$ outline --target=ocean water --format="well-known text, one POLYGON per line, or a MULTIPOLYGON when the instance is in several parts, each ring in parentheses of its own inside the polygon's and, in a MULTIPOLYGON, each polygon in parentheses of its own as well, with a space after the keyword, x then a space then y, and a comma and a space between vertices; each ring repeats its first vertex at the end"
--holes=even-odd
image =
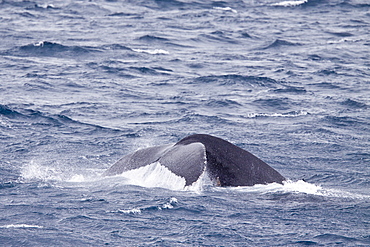
POLYGON ((1 0, 0 9, 0 246, 7 246, 332 246, 370 246, 370 5, 368 0, 255 0, 215 1, 181 0, 81 0, 75 1, 1 0), (192 187, 183 188, 181 180, 153 164, 148 171, 137 171, 113 177, 101 177, 102 173, 122 156, 141 148, 177 142, 189 134, 206 133, 226 139, 262 159, 288 179, 284 185, 272 184, 249 187, 221 188, 210 186, 205 177, 192 187))

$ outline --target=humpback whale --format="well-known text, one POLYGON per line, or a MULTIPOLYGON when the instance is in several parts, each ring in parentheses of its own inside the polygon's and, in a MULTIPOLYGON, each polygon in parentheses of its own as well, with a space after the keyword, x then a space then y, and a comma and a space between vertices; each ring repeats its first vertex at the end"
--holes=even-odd
POLYGON ((184 138, 174 144, 164 145, 146 148, 127 155, 123 157, 104 172, 103 176, 117 175, 124 172, 136 169, 158 162, 173 173, 184 178, 187 186, 191 185, 198 180, 205 171, 215 186, 252 186, 256 184, 266 184, 275 182, 281 184, 285 179, 282 175, 263 161, 252 154, 223 139, 209 135, 203 134, 195 134, 184 138))

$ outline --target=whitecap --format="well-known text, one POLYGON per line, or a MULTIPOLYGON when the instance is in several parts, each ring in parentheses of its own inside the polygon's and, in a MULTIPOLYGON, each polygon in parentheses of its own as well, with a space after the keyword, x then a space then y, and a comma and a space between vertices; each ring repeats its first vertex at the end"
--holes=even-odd
POLYGON ((248 118, 265 117, 293 117, 304 116, 309 114, 311 114, 306 111, 302 110, 298 110, 300 111, 296 111, 285 113, 251 113, 247 115, 248 118))
POLYGON ((43 226, 36 225, 20 224, 12 224, 8 225, 0 226, 0 228, 26 228, 43 228, 43 226))
POLYGON ((156 49, 152 50, 146 49, 148 50, 140 49, 132 49, 133 51, 141 53, 145 53, 153 55, 165 55, 169 54, 169 52, 165 50, 161 49, 156 49))
POLYGON ((171 197, 169 201, 170 202, 168 202, 164 204, 160 207, 158 207, 159 210, 166 209, 173 209, 174 207, 178 202, 177 198, 173 197, 171 197))
POLYGON ((350 42, 353 43, 361 41, 360 39, 344 38, 343 38, 339 40, 330 40, 326 42, 329 44, 338 44, 346 42, 350 42))
POLYGON ((137 215, 135 214, 140 214, 147 209, 151 209, 155 208, 158 210, 162 210, 173 209, 176 205, 178 203, 178 199, 174 197, 171 197, 168 202, 166 202, 159 206, 155 206, 157 207, 150 206, 142 208, 122 209, 124 210, 120 209, 116 211, 111 211, 114 213, 116 212, 126 214, 132 214, 137 215))
POLYGON ((280 2, 278 3, 272 4, 272 6, 289 7, 292 7, 296 6, 301 5, 308 2, 308 0, 304 0, 290 1, 289 0, 287 1, 280 2))
POLYGON ((212 9, 226 11, 230 11, 234 13, 238 13, 237 12, 236 10, 231 8, 232 7, 215 7, 212 9))
POLYGON ((139 208, 132 208, 134 209, 122 210, 118 210, 119 213, 128 214, 141 214, 142 212, 143 211, 139 208))
POLYGON ((39 41, 38 43, 34 43, 34 47, 35 46, 43 47, 44 45, 44 41, 39 41))

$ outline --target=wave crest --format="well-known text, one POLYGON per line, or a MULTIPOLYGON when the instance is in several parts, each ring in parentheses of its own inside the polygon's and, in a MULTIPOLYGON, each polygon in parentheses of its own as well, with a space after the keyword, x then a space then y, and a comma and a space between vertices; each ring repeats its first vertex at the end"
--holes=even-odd
POLYGON ((46 57, 76 57, 90 54, 96 52, 101 52, 98 48, 83 46, 69 46, 60 44, 55 42, 45 41, 39 41, 41 42, 26 45, 18 47, 16 47, 5 52, 5 55, 24 56, 34 56, 39 57, 37 56, 46 57))

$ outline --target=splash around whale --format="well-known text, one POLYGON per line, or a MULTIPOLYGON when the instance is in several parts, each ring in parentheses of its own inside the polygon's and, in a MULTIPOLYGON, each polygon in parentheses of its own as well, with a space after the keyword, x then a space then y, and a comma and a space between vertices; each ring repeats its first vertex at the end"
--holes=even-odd
POLYGON ((242 149, 231 143, 220 138, 204 134, 196 134, 187 137, 174 144, 164 145, 146 148, 124 156, 106 171, 102 176, 111 176, 146 167, 158 162, 172 173, 180 177, 185 179, 185 186, 190 186, 196 182, 206 173, 214 186, 252 186, 256 184, 281 183, 286 180, 282 175, 263 161, 247 151, 242 149))

